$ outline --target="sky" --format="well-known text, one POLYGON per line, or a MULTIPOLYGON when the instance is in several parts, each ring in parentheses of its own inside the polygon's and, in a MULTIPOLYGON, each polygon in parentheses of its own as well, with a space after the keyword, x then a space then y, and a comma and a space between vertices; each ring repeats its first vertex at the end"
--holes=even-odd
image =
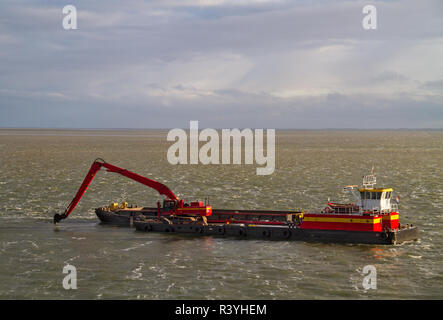
POLYGON ((120 0, 93 1, 87 0, 0 0, 0 127, 65 128, 188 128, 190 120, 198 120, 200 128, 257 128, 294 129, 351 128, 356 129, 443 128, 443 0, 413 0, 384 1, 266 0, 154 0, 150 1, 120 0), (366 30, 362 27, 363 7, 369 3, 377 8, 377 30, 366 30), (63 29, 63 6, 73 4, 77 10, 77 30, 63 29))

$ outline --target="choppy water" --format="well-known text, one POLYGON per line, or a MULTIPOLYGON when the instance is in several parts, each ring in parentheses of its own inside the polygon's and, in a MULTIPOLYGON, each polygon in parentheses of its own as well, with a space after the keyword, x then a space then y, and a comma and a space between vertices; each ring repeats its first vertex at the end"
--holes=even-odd
POLYGON ((277 135, 275 174, 268 176, 256 176, 255 165, 170 165, 166 159, 166 152, 171 143, 166 141, 166 131, 84 131, 0 130, 0 299, 51 299, 67 298, 84 299, 342 299, 443 298, 442 251, 443 192, 442 187, 443 131, 279 131, 277 135), (130 229, 99 225, 94 212, 95 207, 122 200, 141 205, 154 205, 159 198, 155 191, 112 173, 100 172, 72 215, 57 227, 52 226, 52 214, 63 211, 74 195, 91 163, 97 157, 165 183, 180 197, 202 199, 209 195, 214 208, 249 208, 306 209, 323 207, 327 199, 342 201, 350 200, 350 196, 342 191, 344 184, 361 184, 361 177, 375 165, 379 185, 393 187, 401 199, 400 208, 401 222, 417 224, 421 230, 420 241, 396 246, 317 244, 301 242, 272 242, 253 240, 238 240, 206 237, 194 238, 181 235, 140 233, 130 229), (63 267, 68 264, 76 266, 78 279, 76 290, 63 290, 63 267), (377 270, 377 290, 364 290, 362 270, 365 265, 374 265, 377 270))

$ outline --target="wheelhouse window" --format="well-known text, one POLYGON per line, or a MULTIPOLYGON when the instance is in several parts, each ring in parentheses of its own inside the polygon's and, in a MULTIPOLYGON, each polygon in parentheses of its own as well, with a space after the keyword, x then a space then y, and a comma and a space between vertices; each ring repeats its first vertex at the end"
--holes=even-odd
POLYGON ((169 211, 174 210, 175 206, 175 205, 174 201, 164 201, 163 207, 163 211, 169 211))

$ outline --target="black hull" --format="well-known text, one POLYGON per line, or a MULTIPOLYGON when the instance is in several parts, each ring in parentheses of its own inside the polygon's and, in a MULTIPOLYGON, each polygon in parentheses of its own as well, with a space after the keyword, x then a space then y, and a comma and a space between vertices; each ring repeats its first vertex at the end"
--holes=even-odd
POLYGON ((138 211, 130 212, 110 212, 105 210, 97 209, 96 213, 102 223, 127 227, 134 226, 138 231, 186 234, 197 236, 211 236, 232 237, 242 239, 286 240, 301 240, 311 242, 344 243, 369 244, 398 244, 404 242, 418 239, 418 231, 417 227, 407 227, 391 232, 370 232, 360 231, 326 230, 303 229, 296 227, 292 227, 285 225, 220 224, 210 224, 205 226, 197 223, 174 223, 170 224, 162 222, 146 222, 142 220, 155 218, 155 211, 142 212, 138 211))
POLYGON ((134 221, 134 225, 137 231, 187 234, 191 234, 197 236, 211 236, 232 237, 244 239, 283 240, 300 240, 312 242, 373 244, 395 244, 406 241, 415 240, 418 238, 418 231, 417 227, 404 228, 394 232, 369 232, 353 231, 331 230, 318 230, 294 228, 286 226, 282 226, 231 224, 209 225, 206 226, 194 224, 173 224, 153 222, 134 221))
POLYGON ((100 209, 96 209, 96 214, 100 221, 104 224, 110 224, 125 227, 130 227, 131 225, 131 217, 132 215, 132 219, 140 217, 143 214, 139 212, 135 212, 132 214, 122 213, 122 214, 106 211, 100 209))

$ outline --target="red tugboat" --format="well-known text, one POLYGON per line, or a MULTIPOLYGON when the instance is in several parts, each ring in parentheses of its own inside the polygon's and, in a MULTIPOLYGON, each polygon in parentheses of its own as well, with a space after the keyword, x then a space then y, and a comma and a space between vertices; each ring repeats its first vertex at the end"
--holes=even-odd
POLYGON ((376 178, 374 174, 363 176, 363 187, 347 186, 356 199, 356 203, 342 204, 329 202, 323 210, 317 213, 297 211, 213 209, 209 204, 198 201, 187 203, 176 197, 172 191, 163 184, 110 164, 99 158, 92 165, 76 195, 62 215, 58 214, 54 215, 54 224, 68 217, 78 203, 98 171, 103 167, 112 172, 118 173, 154 189, 166 197, 162 206, 159 201, 156 207, 134 207, 125 202, 120 205, 116 203, 96 209, 97 216, 104 223, 125 226, 135 226, 137 230, 149 232, 189 233, 199 235, 233 236, 239 238, 251 238, 297 240, 332 242, 379 244, 395 244, 418 239, 418 230, 416 226, 408 225, 400 225, 397 204, 391 201, 393 188, 375 188, 376 178))
POLYGON ((334 231, 340 231, 344 239, 350 238, 360 238, 361 236, 370 242, 371 237, 377 243, 379 239, 383 242, 387 242, 393 244, 409 240, 418 238, 418 228, 411 225, 400 226, 399 221, 398 204, 391 201, 393 188, 375 188, 376 176, 372 173, 363 177, 363 185, 360 189, 356 185, 344 187, 351 191, 357 202, 357 203, 342 204, 329 202, 327 207, 319 213, 306 213, 300 226, 301 230, 317 230, 314 232, 324 232, 327 237, 334 234, 334 231))

